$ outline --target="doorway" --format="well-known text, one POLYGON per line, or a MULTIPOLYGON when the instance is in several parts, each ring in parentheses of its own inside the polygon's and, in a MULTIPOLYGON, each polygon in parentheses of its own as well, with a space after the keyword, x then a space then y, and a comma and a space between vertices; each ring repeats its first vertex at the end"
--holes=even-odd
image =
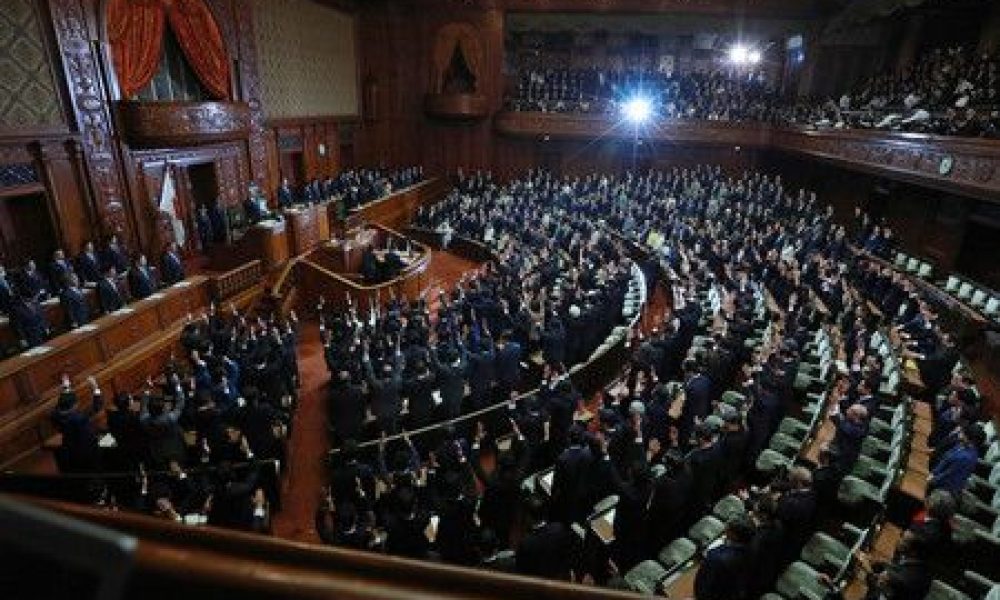
POLYGON ((9 270, 23 266, 30 259, 34 259, 41 269, 47 264, 58 243, 56 233, 47 203, 47 197, 44 192, 22 194, 0 195, 0 257, 9 270))
POLYGON ((306 176, 304 160, 304 156, 302 151, 287 151, 281 153, 279 160, 281 177, 288 179, 292 189, 299 190, 306 182, 306 176))
POLYGON ((210 216, 211 239, 218 241, 220 232, 216 231, 223 221, 219 218, 222 207, 218 204, 219 190, 218 179, 214 162, 189 164, 183 171, 188 198, 183 202, 185 215, 182 217, 186 228, 193 235, 188 235, 185 247, 185 254, 189 257, 196 254, 201 247, 199 239, 200 232, 197 223, 197 212, 200 206, 206 207, 210 216))

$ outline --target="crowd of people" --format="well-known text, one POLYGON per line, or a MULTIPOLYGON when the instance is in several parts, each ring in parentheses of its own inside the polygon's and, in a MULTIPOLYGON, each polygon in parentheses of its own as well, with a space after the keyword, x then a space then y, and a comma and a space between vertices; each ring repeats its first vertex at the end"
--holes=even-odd
POLYGON ((527 69, 519 73, 515 92, 506 101, 508 110, 565 113, 619 113, 624 104, 638 96, 647 99, 656 118, 677 118, 730 121, 767 121, 778 103, 776 93, 762 72, 731 68, 684 72, 665 72, 657 70, 629 70, 620 72, 591 69, 550 68, 546 69, 527 69))
POLYGON ((810 192, 787 190, 781 180, 755 172, 729 178, 713 167, 559 180, 540 171, 503 185, 481 174, 463 178, 450 198, 418 215, 418 225, 487 243, 500 257, 480 279, 461 283, 436 318, 421 304, 369 316, 368 322, 393 332, 362 336, 365 317, 340 317, 333 340, 331 414, 342 442, 316 524, 327 543, 557 579, 624 585, 622 575, 684 533, 724 495, 737 494, 744 506, 728 523, 722 545, 706 550, 694 582, 698 600, 751 598, 771 589, 778 575, 835 510, 838 485, 858 461, 873 418, 893 399, 880 391, 885 359, 871 337, 895 328, 906 354, 918 362, 929 399, 938 405, 928 490, 932 510, 915 524, 891 564, 873 565, 872 597, 915 597, 930 584, 932 551, 942 543, 933 522, 962 491, 984 446, 982 403, 965 374, 952 375, 959 356, 953 340, 941 330, 935 314, 909 282, 865 255, 891 252, 891 233, 861 213, 850 227, 838 225, 810 192), (656 260, 643 268, 671 290, 672 300, 659 330, 632 345, 632 358, 621 379, 595 398, 583 398, 565 375, 566 367, 584 359, 610 323, 592 335, 570 331, 575 317, 583 328, 618 310, 588 309, 588 282, 623 282, 629 269, 612 231, 642 245, 656 260), (766 479, 753 467, 785 416, 801 409, 796 377, 813 337, 820 329, 830 335, 841 364, 830 387, 829 416, 835 433, 815 464, 797 464, 785 474, 766 479), (432 401, 439 388, 446 417, 510 397, 498 420, 470 419, 437 430, 437 437, 402 435, 367 455, 357 444, 364 409, 365 381, 377 432, 400 432, 401 397, 409 397, 410 430, 433 422, 432 401), (536 394, 508 397, 519 381, 501 376, 501 357, 514 342, 517 358, 538 349, 545 364, 536 394), (617 494, 613 542, 605 545, 585 529, 595 503, 617 494), (481 347, 497 331, 502 349, 494 353, 495 380, 483 387, 481 347), (550 489, 522 490, 526 475, 554 466, 550 489), (444 353, 413 342, 435 329, 450 343, 444 353), (496 456, 492 471, 480 459, 485 454, 496 456), (468 382, 450 376, 469 372, 468 382), (917 576, 895 577, 906 569, 917 576))
POLYGON ((157 378, 150 377, 142 389, 106 400, 95 378, 88 379, 90 402, 82 402, 66 379, 51 420, 63 439, 55 457, 61 473, 73 476, 62 485, 68 495, 109 509, 141 512, 193 525, 208 524, 266 533, 272 512, 280 506, 278 477, 285 460, 286 444, 298 389, 297 334, 298 322, 293 312, 288 319, 252 318, 235 310, 219 311, 213 305, 207 313, 189 319, 180 336, 187 357, 171 359, 157 378), (105 410, 106 425, 93 417, 105 410))
POLYGON ((649 100, 654 118, 765 122, 816 127, 885 129, 956 136, 1000 138, 1000 58, 994 53, 978 53, 959 47, 928 50, 903 69, 881 71, 843 94, 829 98, 799 98, 790 100, 779 95, 761 72, 728 66, 705 71, 677 72, 647 69, 619 71, 593 68, 525 67, 516 74, 517 81, 505 104, 509 110, 566 113, 620 113, 627 102, 638 95, 649 100))
MULTIPOLYGON (((287 177, 283 178, 275 194, 277 208, 284 210, 297 205, 315 204, 328 200, 342 200, 344 212, 387 196, 404 188, 412 186, 424 180, 423 166, 414 166, 396 169, 380 168, 367 168, 351 169, 343 171, 335 177, 314 178, 298 187, 292 185, 287 177)), ((257 185, 252 183, 249 195, 244 204, 244 211, 251 224, 276 216, 268 207, 267 199, 257 185)))
POLYGON ((919 56, 915 62, 898 71, 890 70, 878 73, 838 98, 821 103, 801 103, 784 110, 784 118, 794 123, 817 124, 821 126, 891 129, 956 136, 1000 138, 1000 58, 996 54, 976 53, 960 47, 934 49, 919 56))
POLYGON ((18 341, 20 351, 38 346, 58 333, 84 326, 96 316, 87 289, 96 294, 97 306, 101 314, 113 313, 133 301, 147 298, 160 289, 182 281, 186 277, 184 264, 177 245, 169 245, 160 256, 158 267, 151 265, 143 253, 131 253, 116 235, 112 235, 99 252, 93 242, 87 242, 76 259, 69 259, 63 249, 56 249, 44 271, 31 259, 18 271, 8 272, 5 265, 0 264, 0 314, 7 317, 18 341), (64 322, 51 323, 44 307, 56 302, 62 305, 64 322))

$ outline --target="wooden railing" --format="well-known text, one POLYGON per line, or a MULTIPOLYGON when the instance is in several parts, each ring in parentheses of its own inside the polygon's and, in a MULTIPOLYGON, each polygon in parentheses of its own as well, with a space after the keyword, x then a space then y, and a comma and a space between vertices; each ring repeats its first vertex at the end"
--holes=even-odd
MULTIPOLYGON (((760 123, 705 121, 677 119, 660 121, 643 133, 644 139, 655 142, 770 149, 804 155, 849 168, 995 202, 1000 200, 1000 140, 856 129, 822 129, 775 126, 760 123)), ((635 130, 609 115, 565 114, 529 112, 501 112, 495 117, 494 126, 500 134, 518 137, 568 139, 594 139, 598 137, 631 137, 635 130)))
POLYGON ((636 595, 592 586, 578 586, 567 583, 392 557, 378 554, 294 542, 210 527, 190 527, 170 521, 128 513, 104 511, 88 507, 38 499, 21 498, 25 503, 136 538, 137 542, 128 587, 136 597, 166 597, 163 590, 183 595, 186 600, 214 599, 218 597, 352 599, 412 598, 418 600, 470 598, 530 598, 540 600, 574 599, 587 600, 628 600, 636 595))
POLYGON ((212 298, 217 302, 221 302, 262 284, 263 276, 263 263, 258 259, 246 263, 229 271, 211 276, 211 286, 212 298))

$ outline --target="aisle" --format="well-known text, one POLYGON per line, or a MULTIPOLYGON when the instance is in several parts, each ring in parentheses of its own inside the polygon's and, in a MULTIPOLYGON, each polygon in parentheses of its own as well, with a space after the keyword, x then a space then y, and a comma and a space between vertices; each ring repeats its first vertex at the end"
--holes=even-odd
MULTIPOLYGON (((320 543, 319 537, 315 529, 314 516, 320 501, 321 489, 327 482, 324 458, 331 447, 328 430, 327 389, 329 378, 316 322, 307 322, 302 325, 299 359, 301 377, 300 402, 294 418, 294 424, 288 450, 288 461, 286 474, 282 482, 282 510, 273 518, 273 532, 275 536, 296 541, 320 543)), ((430 289, 428 299, 433 301, 443 287, 450 287, 466 273, 477 268, 477 264, 448 253, 434 251, 427 273, 430 289)))

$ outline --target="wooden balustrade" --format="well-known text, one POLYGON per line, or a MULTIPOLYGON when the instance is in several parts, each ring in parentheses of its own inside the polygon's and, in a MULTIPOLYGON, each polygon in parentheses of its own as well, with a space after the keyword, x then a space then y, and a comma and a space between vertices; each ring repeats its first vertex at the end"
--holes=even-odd
POLYGON ((255 287, 261 285, 263 276, 263 263, 258 259, 246 263, 229 271, 211 276, 211 289, 213 301, 220 302, 234 297, 255 287))
POLYGON ((363 599, 404 598, 427 599, 520 597, 541 600, 572 598, 583 600, 624 600, 637 597, 633 594, 592 586, 579 586, 567 583, 401 558, 366 552, 300 543, 210 527, 192 527, 166 520, 122 512, 114 512, 60 502, 30 498, 18 498, 32 505, 134 537, 138 542, 132 558, 133 565, 127 587, 131 596, 153 599, 175 597, 179 588, 188 600, 214 599, 219 597, 262 598, 346 598, 363 599))
POLYGON ((449 185, 446 180, 438 178, 432 178, 400 190, 383 198, 375 200, 364 205, 351 210, 347 219, 348 223, 376 223, 397 229, 403 228, 411 222, 418 208, 437 201, 447 192, 449 185))
MULTIPOLYGON (((643 132, 643 139, 653 143, 722 146, 768 149, 804 155, 853 169, 994 202, 1000 200, 1000 140, 955 137, 861 129, 813 129, 801 127, 783 127, 757 123, 681 120, 662 120, 643 132)), ((495 117, 494 126, 500 134, 514 137, 564 139, 595 139, 601 137, 629 138, 635 135, 634 129, 611 115, 567 114, 528 112, 501 112, 495 117)))

